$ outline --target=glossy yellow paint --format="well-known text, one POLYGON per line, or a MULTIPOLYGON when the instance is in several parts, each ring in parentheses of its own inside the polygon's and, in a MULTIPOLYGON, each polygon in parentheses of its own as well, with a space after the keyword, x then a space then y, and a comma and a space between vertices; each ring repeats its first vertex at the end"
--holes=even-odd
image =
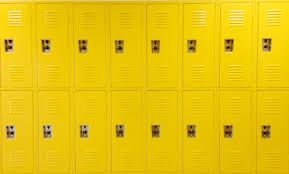
POLYGON ((183 170, 185 174, 194 173, 213 173, 216 171, 217 161, 217 139, 215 138, 217 135, 216 128, 217 130, 216 120, 217 120, 215 112, 214 114, 215 104, 215 99, 214 91, 184 91, 183 94, 183 125, 182 129, 183 137, 183 170))
POLYGON ((184 27, 183 50, 183 85, 185 88, 202 87, 216 87, 216 64, 214 51, 215 41, 215 4, 184 4, 184 27))
POLYGON ((221 19, 220 48, 220 87, 251 87, 252 78, 253 58, 252 50, 253 32, 253 17, 252 4, 248 3, 225 3, 221 5, 221 19), (226 42, 230 42, 231 40, 231 44, 226 42))
POLYGON ((74 26, 74 42, 75 64, 75 87, 78 89, 87 89, 103 87, 105 86, 105 79, 106 47, 106 31, 107 29, 105 25, 105 8, 104 4, 73 4, 74 26))
POLYGON ((69 85, 69 62, 68 31, 68 27, 69 5, 61 4, 36 4, 36 15, 37 35, 36 39, 37 47, 37 58, 38 66, 37 64, 38 76, 38 87, 43 89, 52 88, 67 88, 69 85))
POLYGON ((2 129, 2 137, 1 139, 2 145, 3 173, 33 173, 34 159, 34 130, 33 109, 32 92, 28 91, 2 91, 1 94, 2 99, 1 103, 2 111, 1 115, 2 129), (7 129, 13 127, 14 127, 11 133, 8 136, 7 129))
POLYGON ((70 137, 70 97, 68 92, 60 91, 41 91, 38 95, 39 111, 38 115, 39 121, 38 127, 39 131, 38 135, 39 143, 39 172, 44 174, 49 173, 69 173, 71 169, 71 162, 70 164, 71 157, 70 150, 71 146, 70 137), (45 126, 49 131, 45 132, 45 126))
POLYGON ((289 120, 288 116, 289 114, 289 91, 259 91, 257 97, 257 104, 258 102, 257 109, 257 163, 257 170, 259 174, 268 174, 272 173, 281 174, 289 172, 288 162, 289 146, 289 130, 288 126, 289 120), (268 136, 263 132, 264 126, 269 126, 270 132, 268 136))
POLYGON ((101 91, 80 91, 76 93, 76 127, 75 131, 76 141, 76 173, 80 174, 81 173, 106 172, 107 158, 107 129, 106 100, 106 96, 105 92, 101 91), (80 133, 83 131, 87 131, 88 134, 80 133), (87 130, 84 127, 87 127, 87 130))
POLYGON ((32 53, 31 22, 31 4, 0 4, 0 30, 1 50, 1 88, 32 88, 32 76, 33 64, 32 53), (9 42, 12 42, 10 50, 9 47, 9 42))
POLYGON ((289 3, 260 3, 259 8, 259 21, 258 48, 258 87, 289 87, 289 79, 288 81, 289 73, 289 59, 288 61, 289 54, 287 44, 284 44, 289 42, 289 38, 282 34, 289 31, 289 20, 288 22, 289 14, 288 10, 289 8, 289 3), (265 49, 264 39, 271 39, 270 50, 265 49))
POLYGON ((253 125, 252 120, 252 104, 251 91, 221 91, 220 94, 220 158, 220 173, 249 173, 253 174, 252 161, 254 157, 252 139, 252 129, 253 125), (228 125, 232 130, 227 130, 228 125))

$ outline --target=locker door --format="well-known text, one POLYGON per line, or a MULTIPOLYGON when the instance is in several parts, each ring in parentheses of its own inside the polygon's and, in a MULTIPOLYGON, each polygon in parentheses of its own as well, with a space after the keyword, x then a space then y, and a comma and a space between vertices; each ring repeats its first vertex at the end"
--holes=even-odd
POLYGON ((148 72, 148 84, 150 88, 173 88, 177 87, 177 78, 178 74, 177 70, 178 58, 178 5, 176 4, 149 4, 147 7, 147 46, 148 72))
POLYGON ((39 173, 69 173, 70 169, 70 118, 69 93, 62 91, 40 91, 39 94, 39 157, 39 173))
POLYGON ((216 169, 217 159, 217 149, 216 128, 214 110, 215 106, 214 99, 214 91, 197 91, 191 92, 187 91, 183 93, 183 165, 183 169, 185 174, 196 173, 215 173, 216 169))
POLYGON ((33 119, 33 111, 32 92, 28 91, 2 91, 2 127, 2 151, 3 173, 33 173, 34 159, 34 147, 33 126, 34 128, 33 119))
POLYGON ((286 34, 289 30, 289 21, 287 20, 289 17, 289 3, 260 3, 259 8, 259 24, 258 47, 258 87, 289 87, 289 79, 288 81, 289 73, 289 56, 288 47, 287 43, 289 42, 289 38, 286 34))
POLYGON ((128 92, 122 91, 116 92, 116 91, 112 93, 112 129, 111 127, 112 135, 112 173, 122 172, 126 172, 143 173, 145 169, 145 135, 144 137, 145 129, 145 121, 142 110, 142 98, 140 92, 128 92))
POLYGON ((215 31, 215 4, 184 4, 184 38, 183 45, 184 43, 183 66, 183 85, 185 88, 198 87, 212 87, 216 86, 216 67, 214 55, 215 47, 215 31))
POLYGON ((143 40, 144 36, 144 15, 143 17, 144 10, 142 5, 130 4, 112 4, 111 7, 111 60, 112 86, 113 88, 130 87, 142 87, 144 80, 144 74, 145 54, 143 48, 145 45, 143 40))
POLYGON ((220 174, 239 173, 245 173, 247 174, 252 173, 252 160, 254 157, 254 153, 252 149, 252 130, 251 103, 251 92, 247 91, 222 91, 220 94, 220 174))
POLYGON ((288 159, 289 153, 289 117, 289 91, 259 91, 258 94, 257 127, 257 168, 258 174, 284 174, 289 173, 288 159))
POLYGON ((43 88, 61 88, 68 87, 69 83, 69 61, 68 48, 69 50, 68 41, 68 20, 69 6, 61 4, 37 4, 37 45, 38 67, 38 87, 43 88))
POLYGON ((32 87, 32 71, 33 67, 32 64, 31 41, 31 21, 30 17, 31 13, 30 4, 1 4, 0 7, 0 26, 1 52, 1 81, 2 87, 6 88, 25 87, 32 87))
POLYGON ((75 86, 79 89, 85 89, 99 87, 104 87, 105 83, 105 63, 106 53, 105 47, 106 43, 105 38, 106 38, 105 17, 105 6, 102 4, 75 4, 73 10, 74 8, 74 41, 75 63, 75 78, 76 82, 75 86))
POLYGON ((229 3, 221 5, 221 28, 220 51, 220 87, 250 87, 251 83, 251 71, 253 67, 252 64, 252 4, 248 3, 229 3))
POLYGON ((81 173, 106 172, 106 154, 107 150, 106 135, 106 102, 105 98, 106 96, 104 91, 79 91, 76 95, 76 151, 76 173, 81 173))
POLYGON ((148 172, 151 173, 170 173, 168 172, 176 173, 179 167, 178 164, 178 127, 177 104, 177 93, 172 91, 168 92, 163 92, 158 91, 154 92, 148 92, 147 97, 147 111, 148 117, 147 128, 148 150, 148 172))

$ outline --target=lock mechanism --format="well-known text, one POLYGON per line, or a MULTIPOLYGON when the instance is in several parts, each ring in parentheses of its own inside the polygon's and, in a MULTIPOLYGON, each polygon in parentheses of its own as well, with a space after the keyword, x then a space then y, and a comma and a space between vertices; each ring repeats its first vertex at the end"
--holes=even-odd
POLYGON ((265 52, 271 52, 272 46, 272 39, 270 38, 264 38, 262 44, 264 53, 265 52))
POLYGON ((52 126, 50 125, 44 125, 43 128, 43 134, 45 139, 49 139, 52 138, 52 126))
POLYGON ((197 44, 196 40, 188 40, 187 43, 187 49, 188 53, 195 53, 196 51, 196 44, 197 44))
POLYGON ((151 44, 152 53, 159 53, 160 51, 160 41, 158 40, 153 40, 152 39, 151 44))
POLYGON ((116 125, 116 137, 119 138, 123 138, 124 137, 124 133, 125 129, 124 125, 116 125))
POLYGON ((16 135, 16 127, 14 126, 8 125, 10 126, 6 126, 6 135, 7 139, 14 139, 16 135))
POLYGON ((234 48, 234 40, 232 39, 226 39, 225 42, 225 52, 233 52, 234 48))
POLYGON ((224 128, 224 138, 232 138, 233 136, 233 126, 231 125, 225 125, 224 128))
POLYGON ((196 136, 196 125, 187 125, 187 137, 190 138, 195 138, 196 136))
POLYGON ((10 53, 14 51, 14 41, 11 39, 7 39, 4 41, 5 43, 4 42, 5 46, 5 51, 6 53, 10 53))
POLYGON ((116 40, 115 43, 115 47, 116 53, 123 53, 124 51, 124 40, 116 40))
POLYGON ((151 128, 152 134, 152 138, 159 138, 160 136, 160 125, 152 125, 151 128))
POLYGON ((78 41, 79 45, 79 52, 82 53, 87 53, 88 45, 88 41, 86 40, 80 40, 78 41))
POLYGON ((45 53, 50 53, 51 51, 51 41, 49 40, 44 40, 40 41, 42 42, 42 52, 45 53))
POLYGON ((270 139, 271 137, 271 126, 269 125, 263 125, 262 128, 262 138, 265 139, 270 139))
POLYGON ((83 138, 88 138, 89 134, 89 129, 88 125, 80 125, 80 137, 83 138))

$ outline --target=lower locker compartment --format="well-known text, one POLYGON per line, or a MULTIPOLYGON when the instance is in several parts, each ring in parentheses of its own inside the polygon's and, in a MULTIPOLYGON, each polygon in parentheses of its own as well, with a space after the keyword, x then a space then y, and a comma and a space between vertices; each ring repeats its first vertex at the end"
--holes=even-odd
POLYGON ((254 135, 252 135, 252 126, 253 128, 251 108, 252 106, 251 91, 221 91, 220 94, 220 152, 220 174, 229 174, 236 173, 249 174, 253 173, 252 171, 252 167, 254 156, 254 152, 253 148, 252 139, 254 135))
POLYGON ((39 151, 39 173, 61 173, 63 174, 71 172, 70 143, 71 143, 70 138, 70 99, 69 92, 61 91, 40 91, 38 95, 39 95, 39 114, 39 151))
POLYGON ((288 159, 289 155, 289 130, 288 126, 289 122, 289 91, 259 91, 257 94, 257 168, 258 174, 289 174, 289 163, 288 159))
POLYGON ((2 158, 3 174, 14 173, 21 173, 32 174, 34 170, 33 168, 34 164, 34 138, 33 133, 34 129, 33 124, 34 126, 33 102, 32 100, 33 96, 31 91, 1 91, 2 98, 1 102, 2 110, 1 116, 2 126, 2 158))
POLYGON ((161 173, 177 173, 179 169, 179 160, 178 133, 178 125, 177 92, 170 91, 168 92, 155 91, 153 92, 148 92, 146 97, 147 103, 147 131, 148 169, 148 173, 152 174, 161 173))

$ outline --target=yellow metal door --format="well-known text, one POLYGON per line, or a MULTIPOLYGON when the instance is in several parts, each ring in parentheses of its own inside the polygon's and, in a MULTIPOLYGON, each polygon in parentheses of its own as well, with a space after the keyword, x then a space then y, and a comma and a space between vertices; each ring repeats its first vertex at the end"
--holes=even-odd
POLYGON ((148 84, 150 88, 173 88, 177 87, 177 81, 178 73, 177 71, 178 61, 178 5, 177 4, 147 4, 147 50, 148 72, 148 84))
POLYGON ((60 91, 40 91, 39 94, 39 132, 39 173, 45 174, 46 173, 61 173, 65 174, 70 172, 70 134, 70 98, 68 92, 60 91))
POLYGON ((220 87, 251 87, 251 72, 253 67, 252 64, 252 30, 252 4, 248 3, 226 3, 221 5, 221 27, 220 50, 220 87))
POLYGON ((4 174, 9 173, 33 173, 34 159, 34 141, 33 130, 34 126, 33 121, 33 109, 32 92, 28 91, 1 91, 2 99, 2 112, 1 116, 2 120, 2 156, 3 172, 4 174))
POLYGON ((74 12, 74 40, 75 66, 75 87, 78 89, 84 89, 100 87, 104 87, 105 83, 105 75, 106 47, 106 39, 105 16, 105 8, 104 4, 74 4, 73 8, 74 12))
POLYGON ((37 10, 37 53, 38 63, 37 67, 38 71, 38 88, 61 88, 68 87, 69 83, 69 62, 68 29, 68 22, 69 6, 61 4, 39 4, 36 6, 37 10))
POLYGON ((144 41, 144 10, 142 5, 132 4, 112 4, 111 7, 111 64, 112 86, 113 88, 132 87, 142 87, 144 82, 145 58, 145 50, 142 48, 145 46, 144 41))
POLYGON ((104 91, 79 91, 76 95, 76 131, 75 129, 76 137, 76 173, 87 173, 106 172, 107 157, 106 159, 107 151, 106 126, 107 121, 106 110, 106 96, 104 91))
POLYGON ((148 117, 147 126, 148 164, 148 173, 177 173, 179 168, 178 163, 179 156, 178 147, 178 126, 177 103, 177 93, 172 91, 164 92, 158 91, 153 92, 147 92, 147 113, 148 117))
POLYGON ((195 91, 193 92, 187 91, 183 93, 183 129, 183 168, 184 174, 199 173, 215 173, 217 168, 217 154, 216 123, 214 108, 215 109, 214 95, 214 91, 195 91))
POLYGON ((251 105, 252 107, 251 98, 251 91, 222 91, 220 94, 220 174, 239 173, 244 173, 248 174, 252 173, 252 160, 254 157, 254 153, 252 149, 253 146, 252 141, 253 136, 252 133, 252 126, 251 105))
POLYGON ((183 60, 183 85, 185 88, 198 87, 215 87, 217 78, 216 73, 217 73, 216 68, 214 52, 215 50, 215 4, 184 4, 184 21, 183 60))
POLYGON ((145 121, 142 109, 142 97, 140 92, 132 91, 116 91, 112 93, 112 125, 111 129, 112 143, 112 172, 115 173, 128 172, 139 173, 143 173, 145 169, 145 121))
POLYGON ((1 86, 5 88, 10 88, 21 87, 25 88, 32 87, 32 71, 33 73, 31 46, 31 10, 29 4, 0 4, 0 25, 1 53, 1 86))
POLYGON ((289 32, 289 21, 287 20, 289 17, 289 3, 260 3, 259 8, 259 18, 258 51, 258 78, 257 76, 258 83, 258 87, 289 87, 289 79, 288 81, 289 73, 289 56, 288 47, 287 43, 289 42, 289 37, 283 34, 289 32))
POLYGON ((258 174, 285 174, 289 173, 289 166, 288 162, 289 150, 289 116, 289 91, 258 91, 257 110, 257 168, 258 174))

